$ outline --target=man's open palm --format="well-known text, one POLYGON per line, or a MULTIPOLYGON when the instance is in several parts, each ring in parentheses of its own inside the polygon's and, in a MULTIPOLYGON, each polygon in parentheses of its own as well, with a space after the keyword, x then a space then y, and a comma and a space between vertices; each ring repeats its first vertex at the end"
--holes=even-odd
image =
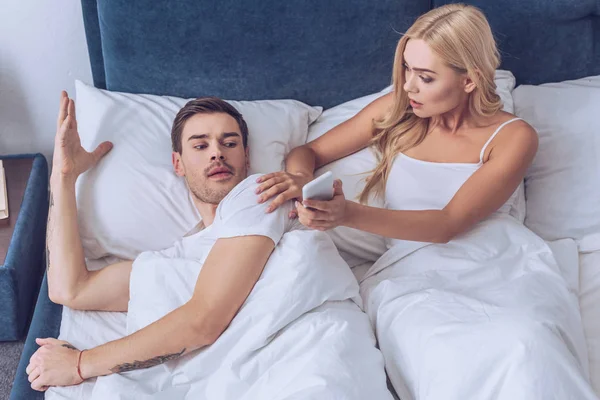
POLYGON ((93 166, 107 153, 112 149, 112 143, 107 141, 102 143, 92 152, 88 152, 82 147, 77 128, 77 124, 74 101, 68 97, 69 96, 64 90, 61 94, 60 106, 58 115, 53 162, 55 168, 59 168, 63 175, 73 176, 76 177, 89 169, 93 166))

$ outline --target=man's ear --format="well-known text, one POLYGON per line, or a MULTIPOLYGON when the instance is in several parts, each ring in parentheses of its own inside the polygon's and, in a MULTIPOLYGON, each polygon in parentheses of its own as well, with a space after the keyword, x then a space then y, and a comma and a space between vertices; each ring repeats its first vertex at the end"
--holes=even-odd
POLYGON ((249 146, 246 146, 245 152, 246 160, 246 167, 248 171, 250 169, 250 165, 249 146))
POLYGON ((172 162, 176 175, 183 177, 185 176, 185 169, 181 158, 181 154, 177 152, 172 152, 172 162))

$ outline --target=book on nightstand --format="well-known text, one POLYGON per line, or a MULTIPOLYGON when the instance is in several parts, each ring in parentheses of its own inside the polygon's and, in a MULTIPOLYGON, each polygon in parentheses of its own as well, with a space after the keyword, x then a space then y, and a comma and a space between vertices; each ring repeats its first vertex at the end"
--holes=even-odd
POLYGON ((9 213, 8 206, 8 202, 5 173, 2 160, 0 160, 0 220, 8 219, 9 213))

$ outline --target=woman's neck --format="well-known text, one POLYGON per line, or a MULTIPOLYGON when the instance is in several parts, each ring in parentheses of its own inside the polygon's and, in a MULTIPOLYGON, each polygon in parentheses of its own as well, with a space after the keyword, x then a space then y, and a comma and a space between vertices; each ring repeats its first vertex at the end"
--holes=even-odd
POLYGON ((438 128, 445 132, 452 134, 456 134, 459 130, 467 128, 473 128, 481 126, 482 122, 480 117, 474 116, 469 109, 468 102, 465 102, 454 109, 440 115, 431 117, 430 129, 438 128))

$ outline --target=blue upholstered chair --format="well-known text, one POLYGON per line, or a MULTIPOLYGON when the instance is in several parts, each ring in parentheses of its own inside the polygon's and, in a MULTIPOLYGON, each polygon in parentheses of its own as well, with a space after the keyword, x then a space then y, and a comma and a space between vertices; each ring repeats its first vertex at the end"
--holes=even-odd
POLYGON ((32 158, 32 165, 18 215, 11 215, 14 228, 4 263, 0 268, 0 334, 0 341, 12 341, 22 339, 26 332, 38 294, 40 283, 43 277, 44 265, 45 234, 48 209, 48 167, 45 157, 40 154, 16 155, 0 157, 4 160, 32 158))

